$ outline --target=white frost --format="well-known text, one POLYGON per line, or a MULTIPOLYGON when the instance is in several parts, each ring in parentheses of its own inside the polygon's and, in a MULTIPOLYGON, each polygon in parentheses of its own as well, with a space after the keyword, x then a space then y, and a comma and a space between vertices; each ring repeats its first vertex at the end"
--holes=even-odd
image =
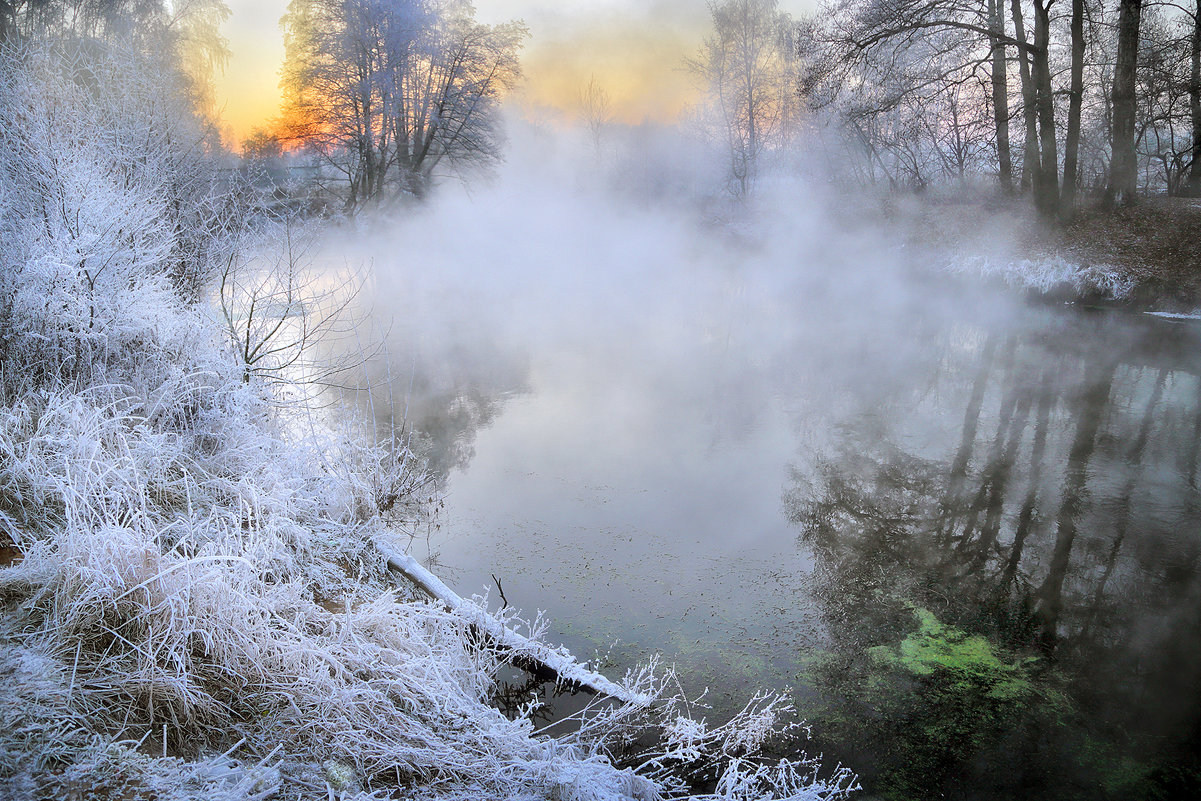
POLYGON ((733 722, 684 738, 690 711, 669 671, 643 665, 617 684, 457 595, 392 545, 397 537, 421 528, 430 513, 427 485, 409 454, 376 447, 353 422, 242 370, 202 293, 184 297, 227 254, 228 221, 244 213, 204 162, 200 130, 140 57, 114 49, 65 54, 48 46, 0 57, 0 432, 0 543, 20 556, 0 568, 0 798, 155 797, 164 801, 358 798, 615 800, 684 797, 697 762, 721 775, 717 798, 842 798, 855 782, 844 769, 818 780, 815 759, 767 762, 754 753, 768 731, 787 728, 785 700, 761 695, 733 722), (599 698, 574 717, 567 733, 535 732, 529 709, 512 721, 488 704, 503 660, 515 652, 537 656, 570 681, 589 684, 623 703, 599 698), (437 594, 438 604, 424 601, 388 570, 380 550, 437 594), (630 761, 631 745, 667 727, 675 734, 630 761))
POLYGON ((998 261, 985 256, 974 256, 958 258, 947 265, 949 272, 981 276, 986 279, 997 279, 1014 288, 1030 289, 1045 293, 1066 288, 1077 295, 1096 292, 1113 299, 1128 298, 1137 284, 1129 273, 1109 264, 1086 264, 1069 261, 1058 254, 1047 257, 1014 261, 998 261))

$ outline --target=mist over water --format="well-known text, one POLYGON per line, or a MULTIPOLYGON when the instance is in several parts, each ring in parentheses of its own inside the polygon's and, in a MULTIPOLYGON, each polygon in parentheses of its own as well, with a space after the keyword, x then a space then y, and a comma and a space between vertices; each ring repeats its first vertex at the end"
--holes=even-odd
POLYGON ((823 747, 889 787, 917 787, 901 761, 956 797, 1089 794, 1099 781, 1137 783, 1196 740, 1198 709, 1170 701, 1180 690, 1196 698, 1196 670, 1172 674, 1173 666, 1201 655, 1196 631, 1198 535, 1197 446, 1201 408, 1196 329, 1134 314, 1024 304, 1019 297, 954 280, 907 255, 901 235, 860 216, 864 208, 809 177, 769 177, 743 206, 725 201, 713 156, 680 132, 634 128, 612 133, 599 150, 581 134, 531 126, 516 132, 509 161, 492 182, 444 187, 430 203, 374 220, 336 252, 372 264, 375 312, 391 321, 387 363, 375 371, 391 381, 392 411, 420 435, 448 493, 442 527, 422 552, 460 593, 496 592, 498 578, 511 605, 550 613, 553 639, 617 672, 658 652, 677 665, 690 691, 708 689, 718 717, 758 687, 794 687, 823 747), (1003 665, 1038 656, 1041 673, 1019 674, 1030 694, 1009 705, 984 686, 980 720, 946 722, 932 678, 880 658, 880 647, 908 654, 936 635, 960 645, 970 633, 987 635, 1003 665), (1131 776, 1099 777, 1083 755, 1134 760, 1131 776), (948 755, 921 739, 947 725, 972 753, 948 755), (864 694, 881 670, 895 682, 888 696, 864 694), (871 727, 845 728, 866 707, 871 727), (1025 753, 1026 772, 1005 766, 1025 753))

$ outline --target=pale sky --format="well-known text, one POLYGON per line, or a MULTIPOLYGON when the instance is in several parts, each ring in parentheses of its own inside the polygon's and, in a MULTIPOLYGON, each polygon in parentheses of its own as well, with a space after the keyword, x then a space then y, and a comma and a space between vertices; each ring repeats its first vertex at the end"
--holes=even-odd
MULTIPOLYGON (((708 14, 705 0, 476 0, 477 17, 488 24, 522 18, 532 31, 522 58, 526 78, 515 99, 532 114, 548 109, 574 114, 580 92, 594 74, 599 85, 609 94, 615 116, 623 122, 673 121, 695 95, 690 77, 680 69, 682 61, 698 49, 707 27, 708 14)), ((280 112, 279 69, 284 54, 279 20, 286 10, 289 0, 226 0, 232 14, 224 29, 233 53, 225 71, 217 80, 217 102, 233 142, 239 142, 280 112)), ((795 14, 812 7, 814 0, 781 0, 780 8, 795 14)))

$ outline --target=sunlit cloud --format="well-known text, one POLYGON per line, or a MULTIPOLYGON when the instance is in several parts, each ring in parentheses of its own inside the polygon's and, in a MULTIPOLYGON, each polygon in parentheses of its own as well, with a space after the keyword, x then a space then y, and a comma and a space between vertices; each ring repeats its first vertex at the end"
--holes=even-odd
POLYGON ((683 60, 693 50, 692 30, 670 29, 654 31, 624 21, 610 20, 608 25, 589 26, 565 36, 547 36, 528 47, 524 60, 525 82, 516 99, 523 105, 547 106, 572 115, 578 112, 580 92, 593 77, 608 96, 615 119, 632 124, 643 121, 668 122, 675 120, 683 108, 695 101, 696 93, 693 80, 683 68, 683 60))

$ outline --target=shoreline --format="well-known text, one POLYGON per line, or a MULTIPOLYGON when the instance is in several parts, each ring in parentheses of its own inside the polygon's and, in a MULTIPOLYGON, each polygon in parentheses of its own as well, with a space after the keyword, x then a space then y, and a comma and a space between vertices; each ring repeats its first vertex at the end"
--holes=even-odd
POLYGON ((1049 301, 1114 307, 1187 316, 1201 311, 1201 198, 1153 198, 1132 206, 1108 209, 1097 206, 1083 207, 1072 222, 1052 227, 1038 220, 1026 198, 1000 198, 967 192, 890 200, 884 214, 885 224, 899 235, 911 262, 952 274, 975 276, 1049 301))

